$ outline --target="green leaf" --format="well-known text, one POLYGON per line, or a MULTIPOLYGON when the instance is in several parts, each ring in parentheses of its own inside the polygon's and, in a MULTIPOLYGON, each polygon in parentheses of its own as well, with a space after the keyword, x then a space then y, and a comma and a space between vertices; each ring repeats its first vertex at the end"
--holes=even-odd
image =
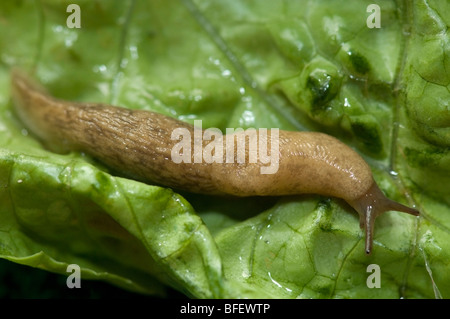
POLYGON ((380 1, 381 29, 366 27, 368 1, 280 1, 190 0, 146 1, 142 0, 78 1, 81 11, 81 29, 66 27, 68 1, 3 1, 0 5, 0 243, 0 258, 66 275, 68 264, 79 264, 82 279, 100 280, 143 294, 164 296, 168 285, 193 298, 448 298, 450 294, 450 243, 450 67, 449 47, 450 4, 440 0, 380 1), (32 136, 14 114, 9 91, 9 71, 15 65, 27 70, 57 97, 72 100, 108 103, 136 109, 152 110, 192 123, 197 119, 203 120, 203 127, 275 127, 287 130, 315 130, 332 134, 359 152, 371 165, 376 181, 389 198, 418 207, 422 214, 418 218, 395 212, 386 213, 377 219, 373 254, 367 257, 357 214, 342 200, 312 195, 269 198, 220 198, 206 195, 180 194, 161 186, 148 185, 118 176, 95 160, 80 152, 63 154, 53 153, 32 136), (368 288, 367 281, 371 263, 380 266, 381 288, 368 288))

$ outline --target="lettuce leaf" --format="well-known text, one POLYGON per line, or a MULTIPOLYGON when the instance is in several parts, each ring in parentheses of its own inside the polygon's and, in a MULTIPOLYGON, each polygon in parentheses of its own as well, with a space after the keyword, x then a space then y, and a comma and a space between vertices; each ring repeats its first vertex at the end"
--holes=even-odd
POLYGON ((1 1, 0 6, 0 258, 65 275, 68 264, 79 264, 82 279, 102 280, 126 289, 149 295, 163 295, 169 286, 195 298, 445 298, 450 296, 450 273, 447 268, 450 252, 450 81, 449 30, 450 4, 444 0, 380 1, 381 29, 366 26, 368 1, 210 1, 204 0, 132 1, 77 1, 81 9, 81 29, 66 27, 67 7, 72 1, 1 1), (358 151, 370 163, 379 186, 393 200, 416 205, 423 214, 418 218, 395 212, 386 213, 377 220, 373 255, 365 256, 363 238, 356 213, 343 201, 311 194, 278 198, 253 198, 233 199, 184 193, 123 178, 83 153, 57 154, 42 146, 14 116, 9 91, 9 70, 17 65, 34 74, 53 95, 70 100, 103 102, 132 108, 156 111, 191 123, 196 119, 203 120, 203 127, 276 127, 287 130, 318 130, 334 135, 358 151), (369 264, 380 265, 381 288, 368 288, 369 264))

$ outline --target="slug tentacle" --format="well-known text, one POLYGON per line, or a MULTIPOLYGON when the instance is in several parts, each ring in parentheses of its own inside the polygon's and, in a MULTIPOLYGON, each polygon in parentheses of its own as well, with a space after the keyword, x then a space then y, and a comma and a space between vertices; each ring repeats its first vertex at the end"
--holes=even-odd
POLYGON ((373 244, 374 226, 376 218, 387 211, 398 211, 407 213, 415 216, 419 216, 419 211, 415 209, 405 206, 386 197, 376 184, 374 182, 367 192, 355 200, 348 202, 358 213, 360 217, 360 227, 365 230, 365 251, 367 255, 371 254, 373 244))
POLYGON ((202 153, 204 147, 210 147, 209 138, 200 142, 200 152, 196 152, 196 135, 203 139, 205 132, 186 123, 157 113, 102 104, 70 102, 54 98, 20 72, 14 70, 11 74, 11 91, 16 113, 30 131, 52 149, 65 150, 79 150, 89 154, 123 175, 145 182, 155 183, 180 190, 212 195, 253 196, 277 196, 312 193, 341 198, 350 204, 360 215, 360 224, 366 234, 365 252, 370 255, 372 248, 374 223, 377 216, 391 209, 419 216, 419 211, 407 207, 386 198, 374 181, 370 167, 358 153, 334 137, 318 132, 269 131, 265 129, 228 133, 225 138, 218 136, 214 142, 222 151, 214 151, 214 161, 197 160, 196 156, 202 153), (173 153, 185 136, 195 136, 186 144, 182 143, 183 159, 175 160, 173 154, 180 155, 180 151, 173 153), (242 161, 237 160, 237 142, 244 141, 242 161), (250 143, 245 143, 245 139, 252 140, 260 149, 250 149, 250 143), (184 147, 194 149, 193 153, 185 151, 184 147), (267 150, 270 145, 270 156, 267 150))

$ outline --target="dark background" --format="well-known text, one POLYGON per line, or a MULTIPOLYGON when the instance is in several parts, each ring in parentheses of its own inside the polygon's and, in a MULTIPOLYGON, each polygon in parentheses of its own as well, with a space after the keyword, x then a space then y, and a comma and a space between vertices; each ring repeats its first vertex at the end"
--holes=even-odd
MULTIPOLYGON (((105 298, 126 299, 159 299, 156 297, 148 296, 127 291, 104 282, 86 280, 82 281, 81 288, 75 288, 69 289, 66 284, 67 276, 52 273, 35 268, 14 263, 4 259, 0 259, 0 299, 101 299, 105 298)), ((186 298, 183 294, 168 288, 168 298, 186 298)))

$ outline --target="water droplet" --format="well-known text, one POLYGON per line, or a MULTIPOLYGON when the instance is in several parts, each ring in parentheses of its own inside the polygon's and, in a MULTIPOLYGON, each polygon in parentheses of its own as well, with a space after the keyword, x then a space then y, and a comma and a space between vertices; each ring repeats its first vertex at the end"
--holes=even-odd
POLYGON ((52 29, 55 33, 58 33, 63 31, 63 26, 61 25, 55 25, 57 26, 53 26, 52 29))
POLYGON ((135 60, 139 58, 138 50, 136 46, 133 45, 129 47, 129 51, 130 51, 131 58, 135 60))
POLYGON ((97 65, 93 67, 93 72, 98 73, 103 73, 107 71, 107 66, 102 64, 103 65, 97 65))
POLYGON ((227 69, 222 71, 222 76, 227 77, 231 75, 231 71, 227 69))
POLYGON ((270 272, 268 272, 268 275, 271 281, 280 288, 283 288, 283 286, 275 280, 273 279, 270 272))
POLYGON ((398 172, 394 171, 395 170, 391 170, 390 169, 389 174, 393 176, 398 176, 398 172))
POLYGON ((349 103, 347 98, 344 98, 344 107, 351 107, 350 103, 349 103))
POLYGON ((120 68, 124 69, 128 65, 128 61, 129 62, 127 58, 123 58, 120 63, 120 68))

